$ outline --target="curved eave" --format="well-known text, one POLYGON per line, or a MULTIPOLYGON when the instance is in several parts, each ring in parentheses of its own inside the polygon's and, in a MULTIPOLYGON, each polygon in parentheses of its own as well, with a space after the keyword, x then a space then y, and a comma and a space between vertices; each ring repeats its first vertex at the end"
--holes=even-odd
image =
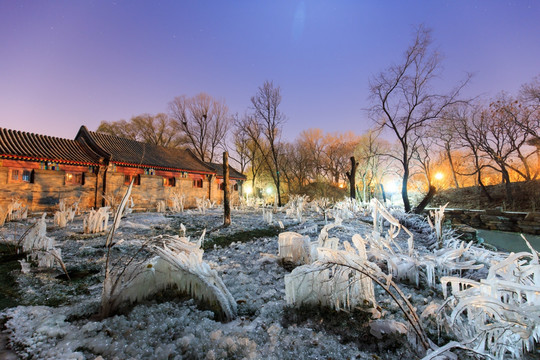
POLYGON ((153 165, 145 164, 135 164, 116 161, 111 161, 112 164, 119 165, 128 167, 143 168, 150 168, 159 170, 163 170, 179 172, 186 172, 190 173, 207 174, 214 175, 217 173, 208 171, 193 170, 177 168, 173 168, 153 165))
POLYGON ((98 166, 101 164, 97 163, 87 162, 74 161, 62 159, 55 159, 47 158, 33 157, 17 155, 7 154, 0 154, 0 158, 15 159, 17 159, 25 161, 47 161, 65 164, 82 165, 89 166, 87 165, 98 166))

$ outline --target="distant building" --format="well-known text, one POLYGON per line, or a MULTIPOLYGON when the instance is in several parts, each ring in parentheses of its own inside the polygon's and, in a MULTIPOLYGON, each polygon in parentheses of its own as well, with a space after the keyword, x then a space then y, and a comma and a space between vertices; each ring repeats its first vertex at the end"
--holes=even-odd
MULTIPOLYGON (((122 197, 130 182, 134 179, 132 195, 136 208, 143 210, 154 209, 159 200, 167 200, 172 192, 184 194, 186 198, 185 207, 194 207, 197 199, 204 197, 220 203, 223 199, 222 178, 222 165, 206 163, 199 160, 190 150, 172 149, 90 131, 83 125, 74 140, 64 139, 0 128, 0 207, 14 199, 24 200, 31 211, 49 211, 55 209, 61 198, 69 202, 81 198, 81 206, 88 208, 104 206, 107 199, 122 197)), ((230 167, 231 190, 233 201, 238 199, 242 184, 246 177, 230 167)))

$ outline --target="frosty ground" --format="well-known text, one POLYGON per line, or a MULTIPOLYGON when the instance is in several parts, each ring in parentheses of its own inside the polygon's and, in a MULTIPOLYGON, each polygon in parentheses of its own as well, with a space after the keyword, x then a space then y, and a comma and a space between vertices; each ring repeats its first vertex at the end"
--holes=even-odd
MULTIPOLYGON (((286 304, 284 277, 292 268, 278 260, 278 234, 286 230, 308 235, 315 241, 326 221, 320 213, 308 210, 302 220, 286 216, 284 212, 275 213, 271 224, 264 220, 260 209, 233 211, 231 227, 222 228, 222 209, 210 209, 204 215, 192 210, 176 214, 148 213, 133 213, 125 216, 114 238, 125 242, 115 247, 115 256, 135 252, 147 238, 165 234, 178 235, 182 223, 187 227, 186 234, 195 240, 206 229, 204 260, 219 273, 238 305, 238 318, 226 323, 202 304, 172 291, 166 292, 144 302, 127 307, 121 314, 97 321, 104 274, 105 234, 93 235, 82 234, 82 221, 79 216, 63 230, 48 220, 48 235, 54 237, 72 278, 68 282, 60 270, 45 271, 34 268, 28 275, 17 270, 13 272, 19 292, 18 306, 5 309, 0 315, 12 350, 25 359, 214 359, 398 359, 418 357, 403 333, 385 333, 370 327, 371 315, 361 309, 350 312, 334 312, 329 309, 305 307, 296 308, 286 304)), ((442 293, 434 289, 401 282, 400 286, 420 314, 428 305, 443 303, 442 293)), ((354 234, 366 235, 372 231, 370 214, 358 214, 332 230, 330 235, 349 242, 354 234)), ((381 288, 375 287, 376 299, 385 320, 406 321, 396 305, 381 288)), ((7 223, 0 231, 3 242, 12 243, 18 239, 33 220, 7 223)), ((413 229, 416 251, 426 254, 433 238, 426 223, 413 229)), ((432 341, 443 345, 451 339, 439 338, 436 323, 425 327, 432 341)), ((407 238, 399 237, 403 245, 407 238)), ((481 276, 481 272, 470 276, 481 276)))

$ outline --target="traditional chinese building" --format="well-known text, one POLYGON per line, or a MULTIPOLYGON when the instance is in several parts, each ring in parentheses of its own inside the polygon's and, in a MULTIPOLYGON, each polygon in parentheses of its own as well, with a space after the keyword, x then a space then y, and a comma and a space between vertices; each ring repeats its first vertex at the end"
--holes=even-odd
MULTIPOLYGON (((155 209, 157 201, 162 200, 167 201, 173 192, 185 195, 187 207, 195 206, 197 198, 209 198, 214 201, 221 202, 223 197, 221 165, 205 163, 196 158, 190 150, 172 149, 90 131, 83 125, 74 140, 64 139, 0 128, 0 205, 4 205, 14 199, 24 200, 31 211, 53 210, 62 198, 69 202, 81 199, 81 206, 89 208, 103 206, 109 200, 121 198, 130 182, 134 180, 132 194, 136 209, 155 209)), ((237 199, 245 176, 230 168, 232 197, 237 199)))

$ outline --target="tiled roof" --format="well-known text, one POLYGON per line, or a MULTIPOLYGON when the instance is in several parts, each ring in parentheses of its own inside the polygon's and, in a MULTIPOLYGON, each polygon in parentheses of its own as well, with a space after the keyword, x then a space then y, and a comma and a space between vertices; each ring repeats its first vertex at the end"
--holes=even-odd
POLYGON ((65 163, 92 165, 99 165, 100 157, 78 142, 74 140, 60 138, 0 128, 0 157, 6 158, 41 161, 51 161, 65 163))
MULTIPOLYGON (((246 180, 246 176, 239 172, 229 165, 229 177, 232 179, 246 180)), ((223 177, 223 165, 218 163, 207 163, 210 167, 214 169, 217 174, 218 177, 223 177)))
POLYGON ((136 141, 102 133, 90 131, 83 125, 75 138, 79 140, 84 141, 93 149, 99 153, 105 153, 109 161, 118 164, 129 166, 159 168, 165 169, 206 173, 214 173, 213 169, 207 166, 199 160, 188 150, 167 148, 160 146, 136 141))

